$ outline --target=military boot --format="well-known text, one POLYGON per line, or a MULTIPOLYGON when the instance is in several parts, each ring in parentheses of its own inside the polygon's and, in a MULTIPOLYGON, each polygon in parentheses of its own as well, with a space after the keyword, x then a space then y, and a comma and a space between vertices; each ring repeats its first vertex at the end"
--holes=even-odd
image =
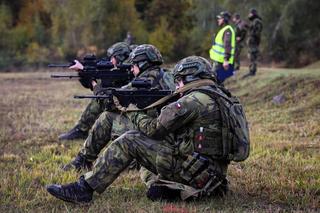
POLYGON ((255 73, 249 72, 241 77, 243 78, 241 79, 246 79, 247 78, 255 75, 255 73))
POLYGON ((76 126, 69 131, 60 135, 59 135, 58 139, 61 140, 69 140, 82 139, 86 139, 88 135, 88 132, 86 131, 82 131, 77 124, 76 126))
POLYGON ((49 185, 46 186, 46 190, 52 195, 55 197, 64 201, 76 203, 87 203, 91 201, 92 199, 93 191, 94 191, 84 179, 84 176, 81 176, 78 182, 76 182, 64 185, 53 184, 49 185))
POLYGON ((154 184, 153 185, 152 183, 147 192, 147 197, 153 201, 156 201, 160 200, 172 202, 180 199, 180 195, 181 191, 176 189, 172 189, 166 186, 154 184))
POLYGON ((88 161, 80 152, 75 158, 74 160, 73 160, 69 163, 63 166, 62 168, 64 171, 68 171, 73 169, 79 172, 82 170, 91 170, 92 166, 92 162, 88 161))

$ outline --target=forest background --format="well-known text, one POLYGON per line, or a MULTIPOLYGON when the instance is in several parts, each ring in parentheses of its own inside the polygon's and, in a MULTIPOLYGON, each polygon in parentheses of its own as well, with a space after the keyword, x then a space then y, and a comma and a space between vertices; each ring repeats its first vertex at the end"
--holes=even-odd
MULTIPOLYGON (((256 8, 263 21, 264 27, 262 35, 261 52, 261 61, 270 64, 275 64, 287 67, 301 67, 320 59, 320 41, 320 17, 319 13, 320 1, 312 0, 271 0, 267 1, 249 0, 123 0, 97 0, 93 1, 81 0, 0 0, 0 70, 5 71, 26 67, 37 68, 42 67, 53 61, 69 61, 75 58, 80 58, 87 53, 94 53, 101 57, 105 56, 106 50, 113 43, 124 40, 128 31, 133 35, 136 44, 151 43, 158 47, 165 58, 166 62, 173 62, 189 55, 200 55, 208 57, 208 51, 211 46, 213 36, 217 29, 215 17, 220 11, 227 10, 232 13, 239 13, 244 20, 248 22, 247 17, 250 8, 256 8)), ((242 52, 244 57, 246 52, 242 52)))

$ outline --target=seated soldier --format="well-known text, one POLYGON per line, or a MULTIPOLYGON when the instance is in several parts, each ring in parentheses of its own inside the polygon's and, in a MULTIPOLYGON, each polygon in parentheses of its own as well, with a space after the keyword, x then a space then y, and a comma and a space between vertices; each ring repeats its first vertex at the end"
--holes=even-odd
MULTIPOLYGON (((98 117, 103 112, 105 108, 104 103, 99 101, 95 99, 92 99, 83 112, 79 120, 75 126, 69 131, 60 135, 58 140, 64 140, 85 139, 88 135, 89 131, 98 117)), ((131 50, 128 44, 124 42, 119 42, 112 45, 107 51, 107 55, 114 66, 121 64, 127 59, 131 51, 131 50)), ((75 60, 75 64, 68 69, 77 70, 83 70, 84 68, 82 64, 79 61, 75 60)), ((85 82, 85 84, 90 84, 88 87, 94 88, 98 86, 97 82, 92 80, 91 82, 85 82)), ((80 79, 81 82, 85 79, 80 79)))
MULTIPOLYGON (((230 93, 222 87, 217 85, 211 64, 205 59, 197 56, 190 56, 180 61, 174 68, 174 74, 177 90, 172 96, 178 99, 163 107, 160 114, 156 119, 142 112, 127 110, 126 116, 136 125, 137 129, 126 132, 110 144, 96 161, 93 170, 80 177, 78 182, 65 185, 47 185, 47 191, 54 196, 65 201, 80 203, 90 202, 94 191, 101 193, 109 186, 134 159, 147 169, 158 176, 159 180, 152 183, 147 194, 152 200, 161 199, 186 198, 226 194, 228 182, 226 178, 229 162, 233 159, 231 153, 224 153, 224 136, 232 134, 225 134, 225 120, 222 119, 225 108, 220 108, 220 97, 230 98, 230 93)), ((249 152, 244 152, 246 158, 249 152)), ((234 142, 229 139, 228 144, 234 142)))
MULTIPOLYGON (((74 169, 78 171, 90 168, 92 164, 97 158, 102 149, 105 148, 111 139, 123 134, 126 131, 134 129, 134 126, 128 118, 120 113, 120 111, 106 111, 101 113, 92 128, 82 148, 73 161, 64 166, 64 170, 74 169)), ((162 56, 157 48, 149 44, 144 44, 137 47, 132 51, 129 57, 129 62, 133 63, 131 71, 133 72, 137 79, 144 80, 149 80, 151 83, 151 89, 174 90, 174 84, 172 75, 168 72, 164 72, 160 66, 163 62, 162 56)), ((147 113, 155 117, 158 115, 155 109, 147 113)), ((133 89, 130 82, 128 85, 121 87, 124 89, 133 89)))

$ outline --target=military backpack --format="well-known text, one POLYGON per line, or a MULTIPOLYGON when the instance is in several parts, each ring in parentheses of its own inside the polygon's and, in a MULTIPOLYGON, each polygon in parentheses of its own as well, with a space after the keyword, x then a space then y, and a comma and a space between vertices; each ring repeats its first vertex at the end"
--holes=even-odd
POLYGON ((249 129, 244 110, 238 98, 231 95, 229 91, 228 91, 222 87, 219 87, 212 90, 197 89, 197 90, 206 94, 215 99, 219 107, 221 115, 222 123, 222 144, 223 150, 221 158, 227 160, 239 162, 239 161, 243 161, 248 158, 250 150, 250 146, 249 129))

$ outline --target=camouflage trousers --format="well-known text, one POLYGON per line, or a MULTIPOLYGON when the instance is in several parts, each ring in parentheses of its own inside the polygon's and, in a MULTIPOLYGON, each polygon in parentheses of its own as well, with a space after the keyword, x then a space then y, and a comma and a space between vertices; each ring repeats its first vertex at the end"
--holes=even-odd
POLYGON ((260 41, 254 38, 249 38, 248 43, 248 58, 250 61, 249 70, 250 74, 255 75, 255 74, 257 71, 257 62, 259 54, 259 45, 260 41))
POLYGON ((240 58, 241 52, 243 48, 243 44, 242 43, 238 43, 236 46, 235 50, 234 63, 234 68, 235 70, 239 70, 240 68, 240 58))
MULTIPOLYGON (((175 150, 171 144, 165 140, 155 140, 148 137, 142 133, 136 130, 131 130, 122 135, 110 144, 99 157, 94 164, 93 170, 85 174, 85 179, 92 188, 99 193, 102 193, 126 168, 134 159, 144 167, 151 172, 146 179, 158 174, 161 178, 183 184, 189 184, 182 178, 181 173, 184 160, 181 156, 177 155, 175 150)), ((226 174, 227 165, 216 163, 215 166, 217 171, 223 174, 226 174)))
POLYGON ((76 125, 79 126, 77 127, 83 131, 88 132, 91 128, 95 122, 98 118, 100 114, 104 111, 105 107, 105 105, 103 102, 93 99, 92 99, 83 112, 79 120, 76 125))
POLYGON ((125 116, 116 112, 104 111, 106 112, 101 113, 99 117, 95 122, 80 152, 87 160, 92 161, 96 160, 98 156, 102 149, 106 147, 111 139, 115 138, 121 135, 127 131, 133 129, 134 127, 130 120, 125 116))

